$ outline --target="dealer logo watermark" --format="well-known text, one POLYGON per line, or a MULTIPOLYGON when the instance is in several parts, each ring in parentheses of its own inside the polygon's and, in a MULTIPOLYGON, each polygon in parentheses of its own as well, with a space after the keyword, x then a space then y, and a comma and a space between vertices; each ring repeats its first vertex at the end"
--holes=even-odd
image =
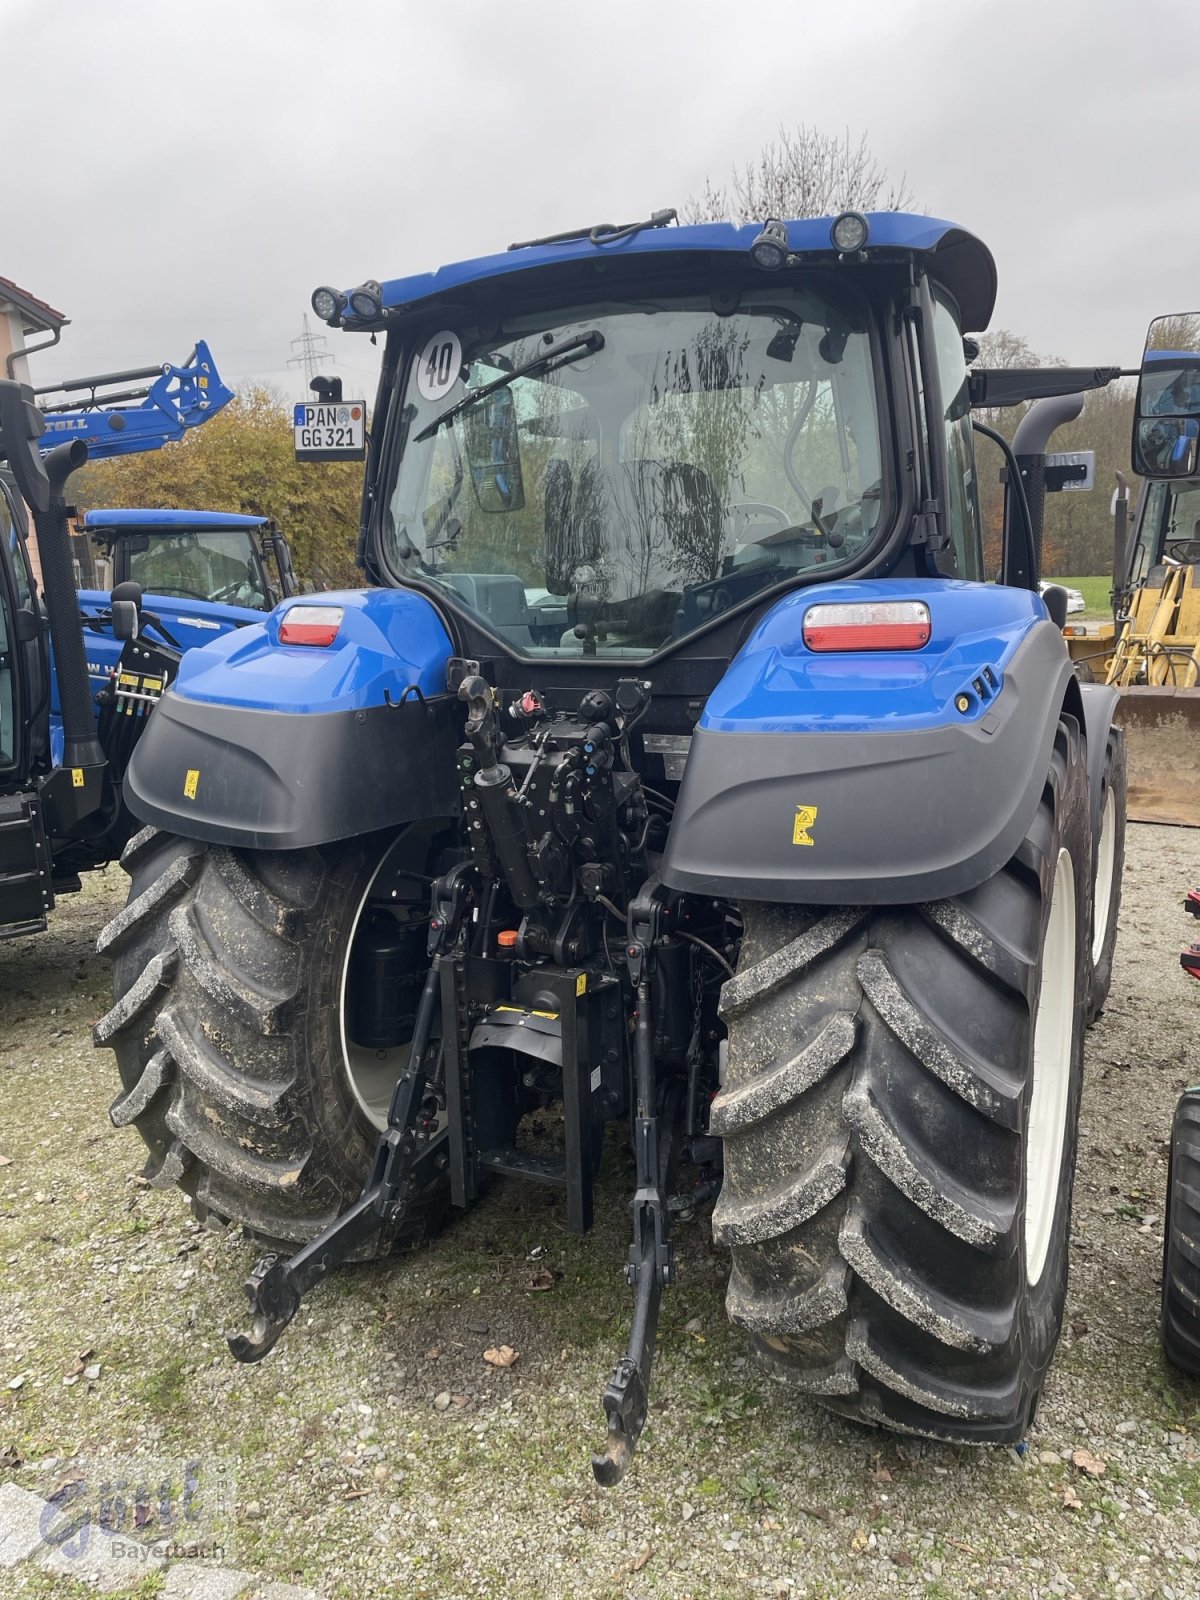
POLYGON ((61 1468, 44 1488, 45 1504, 40 1521, 41 1542, 63 1562, 76 1560, 93 1565, 109 1556, 127 1562, 195 1559, 222 1563, 232 1558, 236 1516, 236 1481, 232 1463, 222 1458, 189 1458, 176 1460, 140 1457, 132 1460, 109 1458, 76 1460, 61 1468))

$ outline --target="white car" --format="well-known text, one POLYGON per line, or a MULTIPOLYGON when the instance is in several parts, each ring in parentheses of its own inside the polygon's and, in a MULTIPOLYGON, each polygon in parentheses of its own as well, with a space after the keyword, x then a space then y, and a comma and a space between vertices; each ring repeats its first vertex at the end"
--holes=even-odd
POLYGON ((1067 585, 1048 580, 1039 583, 1039 593, 1044 596, 1047 589, 1052 586, 1063 588, 1068 596, 1067 611, 1068 615, 1086 610, 1084 597, 1080 591, 1067 585))

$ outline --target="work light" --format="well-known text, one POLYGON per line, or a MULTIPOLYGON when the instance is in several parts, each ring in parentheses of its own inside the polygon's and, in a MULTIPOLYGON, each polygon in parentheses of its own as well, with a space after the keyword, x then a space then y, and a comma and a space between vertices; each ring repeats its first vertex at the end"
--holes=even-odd
POLYGON ((777 219, 769 219, 750 247, 750 255, 755 264, 762 269, 771 271, 781 269, 786 263, 789 252, 786 225, 777 219))
POLYGON ((321 286, 314 291, 311 298, 311 304, 315 314, 327 324, 334 325, 339 317, 346 303, 346 298, 340 291, 328 286, 321 286))
POLYGON ((349 302, 350 308, 355 317, 365 320, 369 320, 378 317, 382 311, 381 288, 376 280, 368 280, 349 292, 349 302))
POLYGON ((869 236, 869 224, 865 216, 856 211, 848 211, 838 215, 831 228, 831 241, 835 249, 844 254, 856 254, 865 247, 869 236))

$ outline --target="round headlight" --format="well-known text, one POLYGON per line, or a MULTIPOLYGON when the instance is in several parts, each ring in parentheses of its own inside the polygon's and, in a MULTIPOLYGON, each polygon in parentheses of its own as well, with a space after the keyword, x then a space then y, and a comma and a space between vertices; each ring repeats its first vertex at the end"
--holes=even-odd
POLYGON ((380 285, 373 280, 369 280, 349 293, 349 303, 352 314, 361 319, 368 320, 380 316, 382 309, 380 285))
POLYGON ((314 313, 324 322, 332 324, 340 314, 345 304, 345 297, 336 289, 326 286, 316 288, 312 295, 311 303, 314 313))
POLYGON ((778 219, 769 219, 751 245, 749 253, 756 266, 764 270, 778 270, 786 264, 789 253, 786 225, 778 219))
POLYGON ((831 241, 835 249, 840 252, 850 254, 859 252, 865 247, 869 234, 869 225, 865 216, 855 211, 847 211, 839 216, 834 222, 831 229, 831 241))

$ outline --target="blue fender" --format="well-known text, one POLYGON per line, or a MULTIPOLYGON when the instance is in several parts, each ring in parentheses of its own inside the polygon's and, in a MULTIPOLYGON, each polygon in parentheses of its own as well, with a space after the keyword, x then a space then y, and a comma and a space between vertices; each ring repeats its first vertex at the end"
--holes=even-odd
POLYGON ((461 806, 455 757, 463 717, 457 699, 446 691, 446 667, 454 647, 432 602, 411 591, 374 589, 293 597, 253 625, 223 635, 184 657, 174 686, 159 703, 135 749, 124 783, 126 801, 139 819, 183 835, 248 848, 293 849, 326 843, 418 820, 456 816, 461 806), (341 608, 342 621, 333 643, 324 647, 281 643, 280 626, 295 606, 341 608))
POLYGON ((682 891, 773 902, 832 904, 905 904, 964 892, 994 874, 1012 856, 1033 818, 1045 782, 1053 739, 1064 704, 1078 716, 1078 692, 1064 642, 1036 593, 960 580, 893 580, 847 582, 793 593, 766 612, 706 704, 695 732, 663 859, 662 881, 682 891), (817 652, 803 642, 803 616, 814 603, 875 603, 885 600, 921 600, 929 609, 932 636, 921 649, 817 652))

